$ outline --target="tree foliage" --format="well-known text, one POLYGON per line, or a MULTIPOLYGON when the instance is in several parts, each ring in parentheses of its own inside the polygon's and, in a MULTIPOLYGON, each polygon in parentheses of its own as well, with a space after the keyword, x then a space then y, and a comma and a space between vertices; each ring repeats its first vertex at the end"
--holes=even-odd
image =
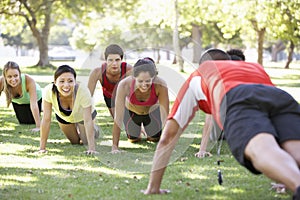
POLYGON ((60 20, 65 18, 76 19, 83 16, 88 13, 93 9, 97 8, 101 5, 100 0, 87 0, 83 1, 77 0, 65 0, 67 1, 59 0, 17 0, 13 1, 7 0, 3 0, 0 5, 0 12, 5 18, 5 19, 23 24, 26 23, 31 31, 34 38, 36 39, 40 55, 39 56, 38 66, 45 66, 49 65, 48 52, 48 43, 50 31, 51 27, 57 23, 60 20))
POLYGON ((298 1, 287 1, 273 0, 268 2, 269 6, 269 17, 268 21, 270 22, 270 26, 268 28, 270 32, 274 38, 282 40, 289 43, 288 58, 285 68, 289 68, 289 65, 292 60, 295 45, 299 44, 300 40, 300 12, 299 14, 300 2, 298 1))
MULTIPOLYGON (((175 50, 172 40, 175 26, 175 11, 173 7, 175 0, 129 0, 125 1, 117 0, 111 1, 103 0, 3 0, 0 5, 0 13, 4 16, 1 20, 1 28, 2 34, 9 38, 15 37, 15 41, 24 40, 24 32, 31 31, 35 39, 40 52, 40 58, 39 65, 48 65, 48 45, 52 42, 63 44, 70 44, 74 47, 88 51, 92 51, 96 48, 103 48, 110 43, 118 43, 129 51, 137 51, 145 49, 152 49, 156 51, 163 49, 170 51, 175 50), (68 26, 64 28, 59 26, 61 21, 68 19, 68 26)), ((262 63, 263 50, 280 40, 294 48, 299 44, 299 27, 300 15, 298 11, 300 6, 298 1, 278 0, 255 0, 251 1, 237 0, 177 0, 178 17, 177 26, 180 49, 188 45, 194 48, 194 61, 197 62, 203 49, 211 47, 227 48, 246 48, 255 47, 258 51, 258 62, 262 63)))

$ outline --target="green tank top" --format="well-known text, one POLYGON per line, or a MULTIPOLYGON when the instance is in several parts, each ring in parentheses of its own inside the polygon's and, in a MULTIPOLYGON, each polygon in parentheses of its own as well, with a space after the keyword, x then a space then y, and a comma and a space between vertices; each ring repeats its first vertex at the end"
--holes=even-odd
MULTIPOLYGON (((22 93, 22 96, 18 98, 14 98, 13 97, 12 102, 19 104, 30 104, 30 96, 26 89, 26 85, 25 74, 21 74, 22 93)), ((42 91, 40 85, 36 83, 37 100, 40 100, 42 97, 42 91)))

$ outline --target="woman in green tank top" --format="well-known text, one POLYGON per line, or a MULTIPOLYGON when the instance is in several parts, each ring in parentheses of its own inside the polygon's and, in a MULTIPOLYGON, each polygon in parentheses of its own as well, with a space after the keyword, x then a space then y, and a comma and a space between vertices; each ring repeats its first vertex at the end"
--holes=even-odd
POLYGON ((42 92, 40 87, 29 75, 25 74, 21 74, 21 72, 18 64, 14 62, 10 61, 4 65, 3 71, 3 75, 0 79, 0 96, 3 90, 6 95, 7 107, 12 103, 17 118, 20 124, 34 124, 37 126, 31 130, 38 133, 40 127, 40 117, 42 98, 42 92))

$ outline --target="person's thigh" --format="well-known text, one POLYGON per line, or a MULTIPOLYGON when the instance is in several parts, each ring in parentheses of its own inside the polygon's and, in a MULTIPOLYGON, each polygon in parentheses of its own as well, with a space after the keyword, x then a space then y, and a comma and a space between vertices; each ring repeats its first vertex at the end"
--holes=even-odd
POLYGON ((60 128, 67 138, 70 140, 71 144, 79 144, 80 142, 80 138, 78 134, 77 129, 75 124, 65 124, 58 122, 60 128))
POLYGON ((289 140, 287 141, 282 143, 281 146, 281 147, 293 157, 297 163, 299 168, 300 168, 300 140, 289 140))
POLYGON ((140 137, 141 131, 141 121, 142 121, 140 116, 135 113, 130 111, 126 108, 125 108, 123 121, 125 128, 126 133, 128 138, 131 139, 135 139, 139 137, 140 137))
POLYGON ((161 120, 160 111, 159 107, 158 107, 148 115, 146 121, 145 119, 145 123, 143 122, 147 136, 150 137, 155 138, 159 138, 161 134, 162 128, 162 124, 161 120))
POLYGON ((286 111, 280 112, 279 112, 275 115, 271 117, 272 123, 274 126, 278 134, 278 141, 280 144, 286 141, 291 140, 300 140, 300 113, 295 112, 295 110, 291 111, 292 110, 285 112, 286 111))
POLYGON ((251 139, 260 133, 268 133, 272 135, 276 138, 277 134, 269 118, 267 113, 261 111, 256 105, 250 104, 241 104, 233 106, 227 111, 226 119, 224 125, 224 130, 225 136, 232 153, 236 159, 240 164, 248 169, 253 173, 258 173, 252 164, 252 163, 247 160, 244 155, 245 148, 251 139))
POLYGON ((30 108, 30 104, 19 104, 12 102, 13 107, 17 118, 20 124, 35 124, 35 120, 34 119, 30 108))

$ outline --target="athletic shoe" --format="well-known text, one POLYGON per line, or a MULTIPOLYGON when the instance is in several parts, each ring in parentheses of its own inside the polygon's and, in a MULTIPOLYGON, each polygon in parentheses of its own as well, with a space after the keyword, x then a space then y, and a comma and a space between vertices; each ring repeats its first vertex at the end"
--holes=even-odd
POLYGON ((99 138, 99 128, 95 123, 94 125, 94 138, 97 139, 99 138))

